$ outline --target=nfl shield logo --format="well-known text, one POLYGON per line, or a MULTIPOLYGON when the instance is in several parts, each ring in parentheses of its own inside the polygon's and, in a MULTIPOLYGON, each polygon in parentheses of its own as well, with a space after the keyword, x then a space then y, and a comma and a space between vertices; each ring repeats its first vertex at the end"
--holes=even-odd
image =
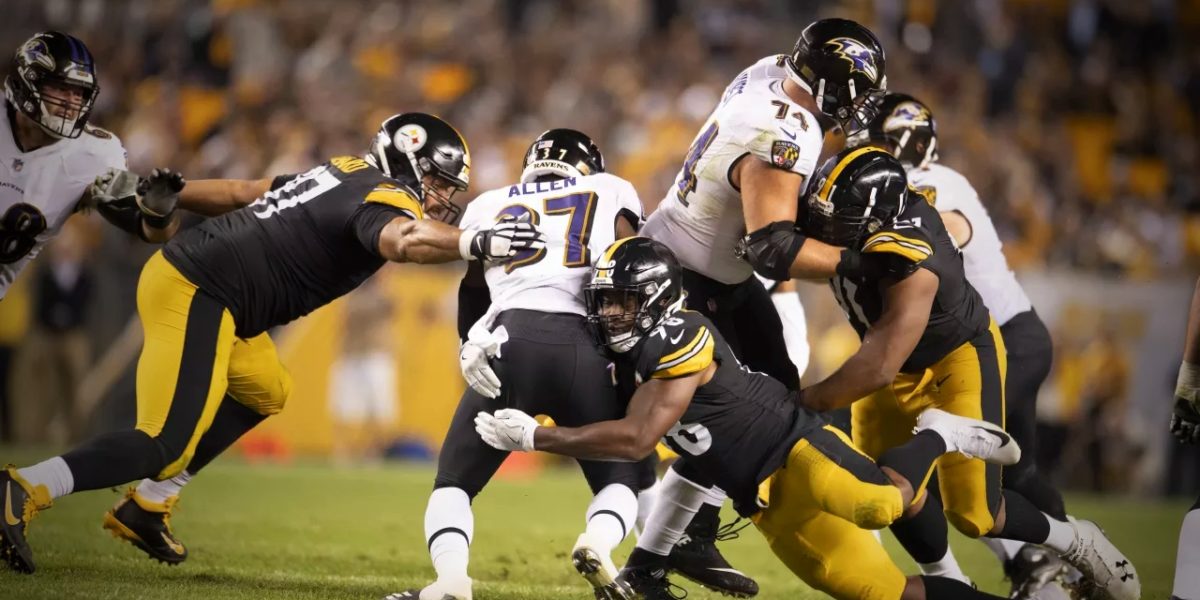
POLYGON ((14 171, 19 172, 22 170, 24 164, 23 160, 17 158, 13 160, 12 167, 14 171))

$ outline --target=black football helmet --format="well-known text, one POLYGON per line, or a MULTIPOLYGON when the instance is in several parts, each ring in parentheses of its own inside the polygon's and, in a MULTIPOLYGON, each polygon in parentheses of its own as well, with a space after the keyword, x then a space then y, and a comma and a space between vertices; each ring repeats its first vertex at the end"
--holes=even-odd
POLYGON ((527 152, 523 163, 522 182, 529 182, 546 175, 564 177, 576 177, 605 172, 603 156, 598 147, 589 136, 577 130, 562 128, 548 130, 537 137, 527 152))
POLYGON ((793 79, 813 95, 819 110, 845 124, 853 115, 855 99, 871 90, 886 88, 885 53, 879 41, 869 29, 853 21, 843 19, 831 18, 816 21, 803 30, 790 55, 785 58, 785 63, 793 79))
POLYGON ((7 101, 17 110, 35 122, 47 133, 56 138, 76 138, 82 133, 92 110, 99 88, 94 60, 86 45, 75 37, 57 31, 48 31, 34 35, 19 47, 13 57, 4 85, 7 101), (46 86, 78 91, 78 95, 63 92, 49 93, 46 86))
POLYGON ((931 111, 924 103, 906 94, 887 92, 884 97, 878 112, 865 128, 847 139, 847 145, 853 147, 874 144, 885 146, 907 169, 921 168, 937 160, 937 138, 935 121, 931 111))
POLYGON ((801 228, 805 235, 831 245, 858 250, 868 236, 893 219, 903 211, 908 199, 909 190, 905 169, 895 157, 881 149, 869 146, 845 150, 825 162, 814 178, 807 197, 807 209, 801 228))
POLYGON ((466 141, 458 131, 447 122, 433 115, 422 113, 404 113, 391 116, 383 122, 373 144, 366 154, 366 160, 392 178, 401 179, 412 177, 419 186, 427 216, 453 224, 461 217, 465 202, 460 205, 453 201, 456 192, 466 191, 469 185, 470 155, 466 141))
POLYGON ((590 282, 585 286, 584 293, 589 321, 601 342, 617 353, 627 352, 668 317, 682 307, 684 297, 681 266, 671 251, 663 244, 645 237, 633 237, 619 240, 610 245, 596 264, 590 282))

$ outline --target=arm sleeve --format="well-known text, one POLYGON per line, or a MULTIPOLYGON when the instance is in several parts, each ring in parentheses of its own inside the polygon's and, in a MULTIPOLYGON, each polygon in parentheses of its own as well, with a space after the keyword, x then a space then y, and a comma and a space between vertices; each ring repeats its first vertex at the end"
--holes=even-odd
POLYGON ((479 261, 475 261, 468 264, 468 270, 460 284, 458 295, 457 327, 460 340, 466 340, 471 328, 487 311, 491 304, 490 291, 483 280, 482 265, 479 261))
POLYGON ((95 209, 104 219, 114 226, 147 242, 141 225, 142 221, 141 213, 136 204, 136 200, 133 196, 125 199, 98 205, 95 209))

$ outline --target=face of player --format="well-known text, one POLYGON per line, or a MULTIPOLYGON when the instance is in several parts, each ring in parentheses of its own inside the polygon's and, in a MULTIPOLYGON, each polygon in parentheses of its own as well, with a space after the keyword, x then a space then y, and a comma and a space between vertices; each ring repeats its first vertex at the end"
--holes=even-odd
POLYGON ((70 121, 78 119, 87 97, 87 91, 81 87, 58 82, 44 82, 41 87, 40 92, 50 115, 70 121))
POLYGON ((607 290, 599 295, 597 311, 606 332, 610 340, 629 334, 633 330, 635 318, 638 311, 638 293, 624 290, 607 290))
POLYGON ((425 174, 422 178, 425 191, 424 208, 427 218, 437 220, 450 224, 456 224, 461 216, 464 207, 454 201, 458 189, 451 181, 434 174, 425 174))

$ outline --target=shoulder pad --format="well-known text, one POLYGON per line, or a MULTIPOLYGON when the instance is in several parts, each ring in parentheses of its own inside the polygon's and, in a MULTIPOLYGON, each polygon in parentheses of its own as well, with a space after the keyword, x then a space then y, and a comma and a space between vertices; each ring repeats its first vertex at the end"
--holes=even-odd
POLYGON ((423 218, 423 207, 417 199, 418 193, 394 180, 386 180, 376 184, 366 195, 364 199, 364 203, 374 203, 383 204, 398 209, 403 212, 410 218, 416 220, 423 218))
POLYGON ((737 140, 754 156, 778 168, 806 175, 814 171, 823 143, 823 135, 820 125, 808 111, 774 94, 749 91, 732 99, 726 107, 726 114, 718 124, 723 129, 729 127, 737 140))
POLYGON ((705 369, 714 361, 715 341, 711 330, 712 326, 708 320, 698 313, 690 311, 681 311, 668 319, 650 334, 651 340, 646 349, 652 352, 642 364, 647 365, 648 378, 662 379, 676 378, 696 373, 705 369))
POLYGON ((922 217, 914 217, 911 219, 897 220, 867 238, 862 247, 863 255, 876 254, 887 254, 894 255, 914 264, 920 264, 933 255, 933 245, 928 234, 922 227, 922 217))

